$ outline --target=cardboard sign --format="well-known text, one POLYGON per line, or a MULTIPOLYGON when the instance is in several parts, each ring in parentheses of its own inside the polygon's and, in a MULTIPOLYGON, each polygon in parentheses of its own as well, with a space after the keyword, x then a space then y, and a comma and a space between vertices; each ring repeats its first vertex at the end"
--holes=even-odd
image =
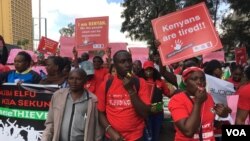
POLYGON ((148 60, 149 53, 149 49, 148 48, 134 47, 130 47, 129 49, 131 53, 132 57, 132 59, 133 61, 138 60, 139 60, 143 63, 142 64, 146 61, 148 60))
POLYGON ((167 15, 153 20, 152 21, 153 28, 156 39, 160 41, 161 45, 159 47, 159 51, 163 65, 166 65, 181 61, 183 60, 209 52, 217 50, 222 48, 221 42, 211 20, 209 13, 204 2, 199 4, 195 5, 173 13, 167 15))
POLYGON ((87 51, 92 50, 102 50, 107 47, 108 43, 108 35, 109 21, 109 17, 94 17, 92 18, 80 18, 75 20, 75 29, 76 49, 79 50, 83 50, 87 51))
POLYGON ((246 48, 245 47, 241 47, 239 48, 235 48, 235 56, 236 64, 240 65, 247 64, 247 59, 246 48))
POLYGON ((208 91, 211 95, 212 96, 215 103, 218 104, 216 103, 221 103, 225 105, 227 105, 227 96, 233 95, 235 93, 234 86, 233 84, 227 81, 220 79, 217 78, 210 75, 207 75, 206 73, 206 82, 208 91))
POLYGON ((222 62, 225 62, 224 51, 218 51, 216 52, 211 52, 203 55, 203 63, 208 62, 215 59, 222 62))
POLYGON ((42 37, 40 40, 38 47, 38 48, 37 50, 42 53, 49 54, 56 54, 58 45, 58 42, 55 41, 45 37, 42 37))
POLYGON ((45 128, 44 123, 47 118, 48 112, 49 107, 51 98, 54 91, 58 90, 58 86, 54 85, 44 85, 22 84, 20 87, 15 84, 11 83, 6 83, 1 87, 0 92, 0 120, 3 125, 1 129, 4 134, 1 133, 1 140, 6 141, 18 141, 16 140, 22 141, 26 140, 33 141, 37 141, 41 140, 41 136, 45 128))

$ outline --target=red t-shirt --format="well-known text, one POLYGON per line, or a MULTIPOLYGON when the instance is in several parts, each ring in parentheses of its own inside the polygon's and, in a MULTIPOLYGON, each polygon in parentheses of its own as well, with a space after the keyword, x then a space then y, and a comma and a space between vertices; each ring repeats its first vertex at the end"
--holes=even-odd
POLYGON ((236 90, 239 88, 240 82, 238 82, 234 81, 232 77, 231 76, 228 80, 227 78, 227 81, 233 83, 235 88, 236 88, 236 90))
MULTIPOLYGON (((184 92, 181 92, 181 93, 174 95, 170 100, 168 107, 171 113, 172 117, 175 123, 176 122, 181 119, 188 118, 192 112, 193 104, 184 92)), ((211 141, 215 141, 213 130, 213 124, 215 115, 214 114, 212 111, 214 104, 212 97, 208 94, 208 98, 207 99, 202 106, 201 110, 201 119, 203 136, 203 140, 211 141)), ((194 134, 193 138, 186 137, 175 125, 176 130, 175 141, 199 141, 199 131, 196 131, 198 132, 194 134)))
POLYGON ((146 81, 150 83, 149 84, 151 83, 155 85, 155 87, 156 87, 162 90, 164 95, 170 97, 171 95, 170 96, 170 91, 165 81, 161 79, 162 80, 158 80, 154 81, 153 79, 149 79, 146 81))
MULTIPOLYGON (((104 81, 101 85, 96 91, 96 94, 98 98, 98 110, 103 112, 106 111, 106 115, 108 120, 112 127, 113 128, 121 134, 126 140, 127 141, 134 141, 139 138, 143 136, 144 123, 144 119, 139 116, 138 115, 132 105, 129 94, 128 93, 123 86, 123 82, 116 76, 114 76, 112 83, 105 97, 105 88, 106 82, 104 81)), ((147 95, 148 91, 145 80, 141 78, 139 78, 140 84, 140 88, 138 94, 139 98, 146 104, 148 105, 150 104, 150 100, 147 95)))
POLYGON ((108 73, 108 69, 106 68, 100 68, 102 69, 97 69, 93 70, 96 72, 94 72, 94 76, 96 80, 96 85, 99 86, 100 86, 100 85, 104 79, 105 75, 108 73))
MULTIPOLYGON (((246 85, 241 86, 237 92, 238 96, 239 94, 238 104, 238 108, 244 110, 250 111, 250 96, 249 92, 250 88, 250 84, 246 84, 246 85)), ((250 121, 250 116, 249 119, 250 121)))
POLYGON ((84 84, 84 88, 85 88, 91 92, 95 94, 96 88, 96 81, 94 77, 93 79, 92 79, 88 81, 84 84))

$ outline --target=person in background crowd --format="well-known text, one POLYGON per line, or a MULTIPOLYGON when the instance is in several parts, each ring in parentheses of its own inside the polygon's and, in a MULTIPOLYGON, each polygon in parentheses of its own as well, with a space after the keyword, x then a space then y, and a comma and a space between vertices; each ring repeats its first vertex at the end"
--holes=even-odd
POLYGON ((0 54, 0 64, 6 65, 6 64, 8 57, 9 54, 5 43, 4 39, 0 34, 0 47, 2 50, 2 52, 0 54))
POLYGON ((81 68, 81 65, 80 64, 85 61, 88 61, 89 59, 89 54, 86 52, 84 52, 81 56, 81 58, 78 58, 78 53, 75 47, 74 47, 72 51, 74 57, 72 62, 73 62, 74 69, 75 68, 79 68, 79 65, 81 68))
POLYGON ((182 76, 186 87, 185 91, 176 94, 171 98, 168 106, 175 124, 176 132, 175 141, 190 141, 190 140, 194 141, 207 140, 214 141, 215 139, 213 131, 213 124, 215 117, 215 113, 222 117, 227 117, 230 110, 222 104, 218 104, 214 105, 214 102, 210 94, 207 93, 205 88, 206 82, 205 73, 200 68, 196 67, 189 67, 183 71, 182 76))
POLYGON ((62 73, 65 66, 64 61, 62 58, 63 57, 55 56, 51 56, 47 58, 46 65, 47 77, 39 82, 41 83, 39 84, 57 84, 63 87, 67 85, 66 76, 62 75, 64 74, 62 73))
POLYGON ((101 84, 100 88, 98 88, 96 94, 98 98, 98 102, 99 118, 100 123, 106 132, 106 141, 124 141, 122 140, 131 141, 143 141, 144 120, 148 116, 149 110, 150 100, 148 96, 148 88, 146 83, 144 79, 135 77, 136 76, 131 75, 132 67, 132 59, 131 55, 128 51, 124 50, 120 50, 114 54, 113 59, 114 63, 117 73, 113 78, 111 83, 109 89, 106 89, 108 81, 101 84), (136 85, 136 82, 139 83, 140 86, 136 85), (138 86, 138 88, 135 87, 138 86))
POLYGON ((100 85, 104 79, 105 75, 108 74, 108 69, 103 67, 104 66, 102 66, 104 62, 103 61, 101 57, 100 56, 96 56, 93 58, 93 62, 95 74, 94 74, 96 81, 96 85, 99 86, 100 86, 100 85))
MULTIPOLYGON (((152 105, 151 111, 151 115, 149 115, 148 122, 148 127, 152 132, 152 140, 150 141, 159 141, 160 139, 160 133, 163 122, 164 115, 163 114, 163 94, 169 97, 170 97, 170 90, 169 90, 167 85, 164 80, 161 79, 161 76, 159 72, 154 67, 154 63, 151 61, 145 61, 143 65, 143 70, 144 74, 143 78, 145 79, 147 83, 151 84, 151 87, 153 83, 153 87, 154 88, 150 88, 154 91, 150 92, 151 107, 152 105)), ((146 141, 147 140, 145 136, 144 139, 144 141, 146 141)))
POLYGON ((133 63, 133 68, 132 69, 134 74, 138 76, 141 76, 143 70, 142 69, 142 64, 140 60, 135 60, 133 63))
MULTIPOLYGON (((213 60, 209 61, 206 65, 204 69, 204 72, 209 75, 213 76, 219 79, 222 79, 222 73, 223 75, 222 67, 221 63, 217 60, 213 60)), ((222 132, 221 127, 224 124, 230 124, 228 120, 226 121, 221 121, 217 119, 214 122, 214 128, 215 126, 214 130, 215 130, 214 132, 216 136, 216 141, 221 141, 222 132)))
POLYGON ((237 65, 231 69, 232 74, 230 78, 226 80, 234 84, 234 87, 236 91, 239 87, 241 82, 241 80, 243 77, 243 68, 239 65, 237 65))
POLYGON ((69 73, 71 70, 71 63, 72 65, 70 58, 66 57, 64 57, 62 58, 64 63, 64 67, 62 71, 62 75, 67 78, 69 74, 69 73))
POLYGON ((111 49, 109 46, 105 51, 105 53, 102 58, 104 61, 104 65, 103 66, 107 68, 110 68, 110 65, 113 64, 112 58, 111 55, 111 49))
POLYGON ((41 76, 37 73, 34 71, 30 69, 31 65, 32 58, 31 57, 27 52, 23 51, 22 51, 18 53, 15 58, 14 61, 15 70, 13 70, 6 72, 0 74, 0 81, 1 83, 5 82, 10 83, 30 83, 37 84, 41 80, 41 76))
POLYGON ((42 141, 101 141, 102 135, 102 131, 98 121, 97 100, 96 96, 92 93, 82 87, 86 81, 86 73, 81 69, 75 69, 70 72, 68 79, 69 88, 64 88, 60 89, 53 94, 51 101, 47 119, 45 123, 46 128, 43 133, 42 141))
POLYGON ((223 74, 222 70, 222 66, 221 63, 217 60, 211 60, 211 61, 207 63, 204 69, 204 72, 209 75, 213 76, 220 79, 222 78, 222 72, 223 74))
MULTIPOLYGON (((199 65, 195 60, 191 58, 192 59, 188 59, 184 61, 181 73, 180 74, 182 74, 182 72, 186 69, 190 67, 199 67, 199 65)), ((182 79, 181 80, 179 84, 178 82, 178 86, 180 90, 185 90, 186 88, 186 87, 182 79)))
POLYGON ((174 74, 179 75, 177 74, 181 74, 183 65, 183 62, 179 62, 175 63, 171 64, 171 65, 174 70, 174 74))
POLYGON ((89 54, 87 52, 83 52, 85 53, 82 53, 81 58, 81 62, 88 61, 89 59, 89 54))
POLYGON ((104 81, 106 81, 110 78, 112 78, 117 74, 114 64, 111 64, 109 69, 109 73, 107 74, 106 75, 104 79, 104 81))
POLYGON ((96 88, 97 90, 96 80, 94 76, 94 71, 95 73, 94 68, 94 67, 92 63, 93 62, 87 61, 85 61, 81 63, 81 68, 82 66, 81 70, 82 69, 86 72, 87 76, 87 79, 85 85, 84 83, 84 88, 85 88, 91 92, 95 94, 96 88))
POLYGON ((235 124, 239 124, 241 125, 245 124, 245 122, 248 116, 249 116, 249 122, 250 120, 250 96, 249 92, 250 88, 250 66, 248 66, 245 71, 245 75, 247 79, 247 80, 244 85, 240 87, 236 93, 237 94, 239 95, 238 106, 237 111, 235 124))

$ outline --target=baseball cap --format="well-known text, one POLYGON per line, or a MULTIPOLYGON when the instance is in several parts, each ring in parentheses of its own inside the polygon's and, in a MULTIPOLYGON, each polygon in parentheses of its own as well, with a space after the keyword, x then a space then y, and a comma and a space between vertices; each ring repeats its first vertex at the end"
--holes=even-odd
POLYGON ((154 63, 151 61, 145 61, 143 65, 143 69, 150 68, 148 67, 154 68, 154 63))

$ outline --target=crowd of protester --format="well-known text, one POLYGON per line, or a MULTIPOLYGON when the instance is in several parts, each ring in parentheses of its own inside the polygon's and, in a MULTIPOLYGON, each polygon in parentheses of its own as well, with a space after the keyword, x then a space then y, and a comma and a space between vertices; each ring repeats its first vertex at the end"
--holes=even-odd
MULTIPOLYGON (((83 53, 80 58, 74 47, 73 52, 74 56, 73 60, 69 58, 65 58, 58 56, 51 56, 40 61, 39 65, 44 65, 46 72, 41 73, 33 71, 31 67, 34 63, 30 55, 24 51, 18 53, 14 60, 14 70, 6 69, 1 69, 0 76, 1 83, 7 82, 22 85, 22 83, 45 84, 56 84, 61 88, 54 93, 52 97, 47 119, 45 123, 46 128, 43 133, 42 141, 81 141, 79 140, 91 141, 159 141, 164 119, 163 100, 164 95, 170 99, 168 107, 175 127, 176 132, 174 141, 185 141, 208 140, 212 141, 221 139, 221 136, 215 136, 215 131, 220 130, 221 126, 217 126, 222 121, 215 119, 216 115, 223 118, 230 116, 231 110, 228 106, 221 103, 215 103, 212 97, 206 89, 206 74, 232 83, 236 91, 235 94, 239 95, 238 107, 235 124, 245 124, 250 111, 250 94, 248 93, 250 76, 250 68, 248 65, 242 66, 231 63, 228 69, 231 73, 230 77, 223 77, 223 68, 225 64, 217 60, 212 60, 202 65, 200 58, 195 57, 167 66, 163 66, 158 53, 153 53, 149 60, 142 63, 140 60, 132 60, 132 56, 128 51, 124 50, 117 51, 112 58, 103 60, 101 56, 96 56, 90 61, 88 53, 83 53)), ((0 57, 2 67, 6 67, 6 57, 3 51, 0 57)), ((6 48, 3 38, 0 36, 2 44, 2 48, 6 48)))

